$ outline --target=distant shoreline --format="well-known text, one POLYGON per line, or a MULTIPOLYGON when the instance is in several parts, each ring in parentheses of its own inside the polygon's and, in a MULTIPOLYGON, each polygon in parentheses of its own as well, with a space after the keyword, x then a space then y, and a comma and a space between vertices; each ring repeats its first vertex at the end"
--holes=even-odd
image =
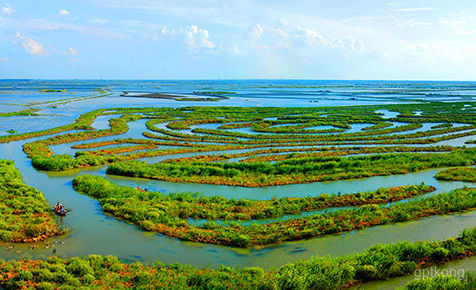
POLYGON ((217 95, 201 95, 200 97, 196 97, 185 95, 180 95, 160 93, 156 92, 152 93, 142 92, 125 91, 119 96, 126 97, 145 98, 168 99, 172 99, 178 101, 217 101, 225 99, 228 99, 228 97, 221 96, 217 95))

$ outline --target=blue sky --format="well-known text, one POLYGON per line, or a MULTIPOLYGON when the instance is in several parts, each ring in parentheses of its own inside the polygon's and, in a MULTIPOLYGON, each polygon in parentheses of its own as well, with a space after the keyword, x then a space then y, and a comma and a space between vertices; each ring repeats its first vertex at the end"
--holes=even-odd
POLYGON ((476 80, 476 1, 371 1, 367 0, 301 1, 265 1, 243 0, 229 1, 195 0, 191 1, 175 0, 83 0, 79 1, 55 0, 29 1, 19 0, 0 0, 0 78, 110 78, 133 79, 216 79, 257 78, 352 79, 476 80))

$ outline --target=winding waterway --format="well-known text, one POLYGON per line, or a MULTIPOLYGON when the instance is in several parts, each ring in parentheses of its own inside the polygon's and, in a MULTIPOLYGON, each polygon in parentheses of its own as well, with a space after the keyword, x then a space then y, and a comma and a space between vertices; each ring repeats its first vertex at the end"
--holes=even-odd
MULTIPOLYGON (((32 167, 31 162, 21 150, 24 143, 46 138, 40 137, 0 145, 0 158, 14 160, 26 183, 40 190, 51 205, 59 201, 74 210, 64 218, 58 218, 58 223, 71 230, 67 235, 53 238, 48 241, 63 241, 52 248, 40 243, 40 248, 32 249, 26 244, 18 244, 10 251, 4 246, 0 246, 0 256, 7 259, 16 258, 27 255, 33 258, 42 258, 54 254, 65 256, 86 256, 91 254, 114 255, 126 261, 162 262, 192 264, 200 267, 222 265, 248 267, 255 266, 274 268, 288 263, 318 255, 340 256, 362 251, 377 243, 392 243, 398 241, 409 241, 443 239, 456 236, 462 229, 476 226, 476 212, 433 217, 409 222, 375 227, 334 235, 325 236, 303 241, 291 242, 262 249, 239 249, 215 245, 193 243, 141 231, 137 227, 103 213, 98 201, 73 191, 72 180, 77 174, 88 174, 104 176, 119 185, 138 186, 163 193, 178 192, 196 192, 208 196, 219 195, 228 198, 262 200, 274 198, 317 196, 324 193, 330 194, 363 192, 385 187, 425 183, 437 187, 436 191, 426 195, 445 192, 465 186, 474 186, 470 183, 438 181, 433 176, 442 169, 434 169, 401 175, 373 177, 364 179, 252 188, 202 184, 176 183, 105 175, 105 166, 95 168, 57 173, 39 172, 32 167)), ((154 100, 112 97, 97 99, 62 105, 57 110, 47 109, 44 113, 56 112, 57 116, 41 116, 28 119, 30 130, 45 129, 45 121, 52 127, 71 123, 80 114, 94 109, 135 106, 179 106, 210 105, 198 102, 180 103, 168 100, 154 100)), ((280 97, 275 103, 267 96, 253 99, 249 96, 233 98, 213 105, 258 106, 267 105, 287 105, 280 97)), ((129 122, 130 129, 126 134, 95 139, 87 142, 93 142, 123 138, 143 138, 142 132, 146 131, 145 120, 129 122)), ((86 142, 81 142, 50 146, 57 154, 73 154, 72 145, 86 142)), ((118 116, 100 116, 92 126, 98 129, 108 129, 108 119, 118 116)), ((458 139, 443 141, 436 145, 461 146, 472 137, 468 136, 458 139)), ((403 277, 393 282, 379 282, 368 285, 374 287, 391 287, 402 284, 407 278, 403 277)), ((3 118, 1 127, 27 126, 24 120, 15 125, 14 118, 3 118)), ((457 263, 474 268, 476 261, 472 258, 457 263)), ((309 100, 296 100, 293 105, 309 105, 309 100)), ((160 156, 147 159, 155 162, 172 156, 160 156)), ((196 126, 202 128, 216 128, 217 124, 196 126)), ((360 130, 367 125, 352 126, 352 130, 360 130)), ((192 156, 196 153, 174 155, 173 157, 192 156)), ((428 122, 423 130, 435 125, 428 122)), ((348 103, 338 99, 335 104, 348 103)), ((362 99, 354 104, 367 103, 362 99)), ((330 103, 324 102, 312 105, 324 105, 330 103)), ((240 131, 249 133, 247 128, 240 131)), ((381 103, 388 103, 393 101, 387 100, 381 103)))

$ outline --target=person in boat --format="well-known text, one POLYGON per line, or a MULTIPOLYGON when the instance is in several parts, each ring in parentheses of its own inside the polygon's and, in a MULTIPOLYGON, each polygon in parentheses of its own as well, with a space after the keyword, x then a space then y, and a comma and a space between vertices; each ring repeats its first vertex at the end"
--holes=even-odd
POLYGON ((64 214, 65 212, 64 206, 60 203, 58 201, 56 207, 55 205, 55 210, 57 213, 64 214))

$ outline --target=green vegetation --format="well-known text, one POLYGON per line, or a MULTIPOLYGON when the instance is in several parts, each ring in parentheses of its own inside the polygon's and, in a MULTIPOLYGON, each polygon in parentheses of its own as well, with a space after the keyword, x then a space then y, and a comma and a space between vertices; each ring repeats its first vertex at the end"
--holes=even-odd
POLYGON ((7 133, 12 134, 17 133, 17 131, 13 129, 10 129, 6 131, 7 133))
POLYGON ((366 156, 334 157, 319 157, 285 160, 272 164, 265 162, 254 163, 240 162, 219 163, 213 162, 181 162, 148 164, 144 162, 134 161, 113 164, 108 167, 107 174, 147 178, 177 182, 191 182, 254 187, 261 186, 289 184, 369 177, 372 176, 402 174, 432 168, 438 168, 452 166, 465 166, 474 165, 476 161, 476 149, 465 149, 446 153, 435 153, 421 154, 415 153, 381 154, 366 156))
MULTIPOLYGON (((393 152, 421 152, 423 147, 419 149, 410 149, 412 144, 429 144, 476 134, 476 120, 473 113, 464 109, 468 102, 448 103, 436 103, 310 108, 276 108, 270 107, 256 108, 216 107, 160 108, 130 108, 100 109, 83 114, 72 124, 35 132, 0 136, 0 142, 7 142, 75 130, 79 132, 64 134, 25 144, 23 148, 37 169, 57 171, 90 166, 108 164, 126 160, 169 154, 244 149, 258 149, 253 152, 240 153, 236 157, 250 157, 238 163, 225 164, 226 158, 217 159, 211 155, 202 162, 186 166, 192 168, 188 173, 165 177, 163 165, 157 165, 153 178, 178 181, 212 183, 251 186, 297 183, 392 174, 410 172, 421 169, 440 167, 438 158, 417 163, 421 168, 416 170, 412 164, 397 165, 395 169, 388 171, 385 164, 377 164, 377 168, 371 172, 357 171, 341 176, 327 173, 315 167, 317 158, 334 157, 357 154, 391 153, 391 149, 384 149, 382 145, 396 145, 393 152), (48 146, 123 134, 128 131, 128 122, 144 118, 149 119, 146 124, 147 128, 158 133, 143 132, 144 137, 155 139, 146 144, 113 149, 82 152, 74 156, 55 155, 48 146), (119 113, 121 117, 110 120, 110 130, 94 130, 89 126, 99 116, 119 113), (434 125, 433 129, 410 133, 406 131, 421 129, 424 123, 449 124, 454 122, 467 124, 455 127, 434 125), (383 119, 380 113, 375 112, 381 109, 387 109, 399 113, 396 118, 383 119), (145 149, 152 150, 158 144, 169 146, 178 146, 177 150, 162 151, 156 150, 143 153, 145 149), (353 133, 345 132, 355 124, 375 124, 353 133), (207 124, 221 124, 213 129, 199 127, 207 124), (191 129, 191 126, 198 126, 188 133, 173 130, 191 129), (311 129, 317 126, 331 126, 333 129, 311 129), (250 132, 237 132, 236 128, 247 128, 250 132), (306 168, 293 162, 301 163, 310 161, 306 168), (204 173, 199 179, 192 171, 204 173), (363 146, 379 146, 373 150, 363 146), (281 161, 270 166, 269 161, 281 161), (229 176, 214 178, 222 173, 229 176), (293 155, 282 155, 286 150, 293 155), (308 170, 313 174, 305 178, 308 170), (344 150, 334 145, 346 146, 344 150), (179 147, 189 147, 185 152, 179 147), (415 111, 423 112, 418 117, 415 111), (309 151, 320 151, 314 155, 309 151), (156 124, 164 124, 159 129, 156 124), (399 146, 409 148, 403 150, 399 146)), ((466 154, 464 148, 438 148, 424 147, 431 151, 461 151, 466 154)), ((329 160, 325 166, 333 166, 332 162, 346 164, 344 159, 329 160)), ((381 162, 392 163, 395 156, 382 157, 381 162)), ((173 165, 172 171, 183 167, 182 162, 173 165)), ((461 166, 453 162, 448 162, 446 166, 461 166)), ((414 158, 406 155, 406 161, 414 158)), ((351 158, 349 162, 360 162, 351 158)), ((104 94, 108 91, 97 91, 104 94)))
POLYGON ((158 232, 171 237, 197 242, 220 244, 238 247, 246 247, 279 243, 285 241, 297 240, 384 224, 401 222, 429 216, 447 214, 476 208, 476 188, 455 190, 447 194, 441 194, 403 203, 397 203, 384 208, 373 203, 386 203, 391 200, 398 200, 428 192, 431 188, 424 186, 393 189, 381 189, 376 192, 335 197, 325 196, 316 198, 292 199, 284 199, 269 201, 228 200, 218 197, 203 197, 187 194, 173 194, 166 196, 157 192, 147 192, 115 185, 104 178, 80 175, 73 180, 73 188, 99 200, 104 211, 137 225, 145 230, 158 232), (285 214, 308 211, 334 206, 345 206, 348 205, 363 205, 359 207, 309 215, 302 217, 244 225, 233 221, 228 223, 218 223, 216 219, 224 220, 275 217, 279 217, 285 214), (191 218, 205 218, 209 221, 197 227, 187 220, 191 218))
MULTIPOLYGON (((458 237, 442 241, 402 242, 386 245, 378 244, 361 253, 337 258, 317 257, 288 264, 268 272, 259 267, 243 268, 231 268, 227 267, 198 269, 190 266, 178 264, 166 265, 158 261, 152 265, 143 265, 139 263, 127 264, 120 262, 116 257, 92 255, 86 258, 76 258, 64 259, 53 256, 44 261, 26 259, 6 262, 0 260, 0 288, 27 288, 50 289, 61 287, 61 289, 76 289, 80 287, 101 288, 145 288, 152 287, 171 289, 325 289, 346 287, 368 281, 385 279, 409 274, 425 265, 437 264, 471 255, 476 251, 476 228, 463 231, 458 237)), ((410 289, 436 289, 434 288, 422 288, 422 282, 426 285, 474 285, 474 278, 465 284, 458 284, 454 281, 411 282, 410 289)))
POLYGON ((18 171, 14 166, 13 161, 0 160, 0 240, 8 242, 31 242, 41 240, 54 235, 61 234, 61 230, 57 226, 53 215, 48 204, 41 193, 37 190, 24 184, 18 171))
POLYGON ((425 279, 416 279, 407 284, 404 289, 409 290, 431 290, 435 289, 448 290, 465 290, 476 289, 476 275, 473 273, 467 273, 462 277, 457 277, 441 275, 438 275, 434 277, 430 277, 425 279))
POLYGON ((7 117, 24 116, 35 116, 39 115, 35 112, 39 111, 39 109, 24 109, 26 110, 22 110, 13 112, 4 113, 0 112, 0 117, 7 117))
POLYGON ((295 198, 286 198, 258 201, 243 199, 228 199, 218 196, 208 197, 197 194, 185 193, 164 195, 159 192, 139 191, 130 187, 125 187, 112 184, 109 180, 100 177, 84 175, 76 178, 73 183, 76 190, 86 193, 98 199, 109 198, 114 198, 117 204, 126 204, 125 200, 131 201, 136 199, 154 209, 182 219, 192 218, 196 219, 223 220, 244 220, 268 218, 276 218, 286 215, 295 214, 333 207, 343 207, 370 204, 384 204, 410 198, 428 193, 435 190, 433 186, 419 185, 404 186, 388 188, 381 188, 375 191, 352 194, 342 194, 338 196, 323 194, 317 197, 295 198))
POLYGON ((381 129, 389 127, 391 127, 393 124, 389 122, 380 122, 371 126, 363 128, 362 130, 365 131, 369 131, 374 130, 381 129))
MULTIPOLYGON (((473 110, 466 110, 472 102, 426 103, 362 106, 305 108, 245 107, 127 108, 100 109, 83 114, 71 124, 44 130, 0 137, 1 143, 55 134, 23 145, 23 149, 37 169, 56 171, 108 164, 107 173, 172 181, 247 186, 265 186, 402 174, 426 169, 453 166, 466 166, 439 172, 438 179, 474 181, 475 148, 443 146, 434 143, 476 135, 476 117, 473 110), (141 119, 147 120, 143 139, 126 139, 119 136, 129 131, 129 123, 141 119), (86 149, 71 155, 55 155, 50 146, 88 140, 93 143, 75 144, 71 149, 86 149), (120 115, 110 119, 110 129, 96 130, 90 126, 98 116, 120 115), (151 164, 130 160, 170 154, 162 162, 151 164), (377 110, 386 109, 396 113, 396 117, 384 118, 377 110), (182 156, 173 156, 182 153, 195 153, 182 156)), ((435 189, 426 185, 402 186, 361 193, 298 198, 285 198, 260 201, 201 196, 189 193, 173 193, 168 195, 115 185, 104 178, 81 175, 74 178, 73 185, 76 190, 98 200, 105 212, 145 230, 188 241, 239 247, 260 247, 371 227, 476 209, 476 188, 464 188, 436 195, 422 196, 435 189)), ((361 254, 337 258, 319 257, 286 265, 268 272, 258 268, 233 269, 225 267, 199 270, 188 266, 155 264, 151 266, 121 264, 116 258, 95 256, 67 259, 51 258, 47 261, 0 261, 0 288, 36 287, 40 288, 63 287, 146 287, 150 285, 173 288, 251 288, 288 289, 346 287, 368 281, 404 275, 420 267, 472 255, 476 252, 476 229, 466 231, 457 238, 441 242, 400 243, 384 246, 378 245, 361 254)), ((11 242, 39 240, 60 233, 41 193, 23 184, 12 163, 5 162, 5 174, 0 175, 0 239, 11 242)), ((203 91, 195 93, 197 98, 176 98, 183 101, 216 100, 224 98, 233 92, 203 91)), ((55 105, 108 95, 109 91, 98 89, 99 96, 84 97, 44 102, 55 105)), ((431 286, 439 284, 466 287, 448 279, 424 282, 431 286)), ((35 114, 35 109, 3 114, 30 115, 35 114)), ((414 282, 413 289, 426 287, 414 282)))
POLYGON ((41 89, 40 92, 66 92, 66 89, 41 89))
POLYGON ((453 168, 441 171, 435 175, 435 178, 439 180, 456 181, 472 182, 475 183, 476 181, 476 168, 472 167, 463 167, 459 168, 453 168))

